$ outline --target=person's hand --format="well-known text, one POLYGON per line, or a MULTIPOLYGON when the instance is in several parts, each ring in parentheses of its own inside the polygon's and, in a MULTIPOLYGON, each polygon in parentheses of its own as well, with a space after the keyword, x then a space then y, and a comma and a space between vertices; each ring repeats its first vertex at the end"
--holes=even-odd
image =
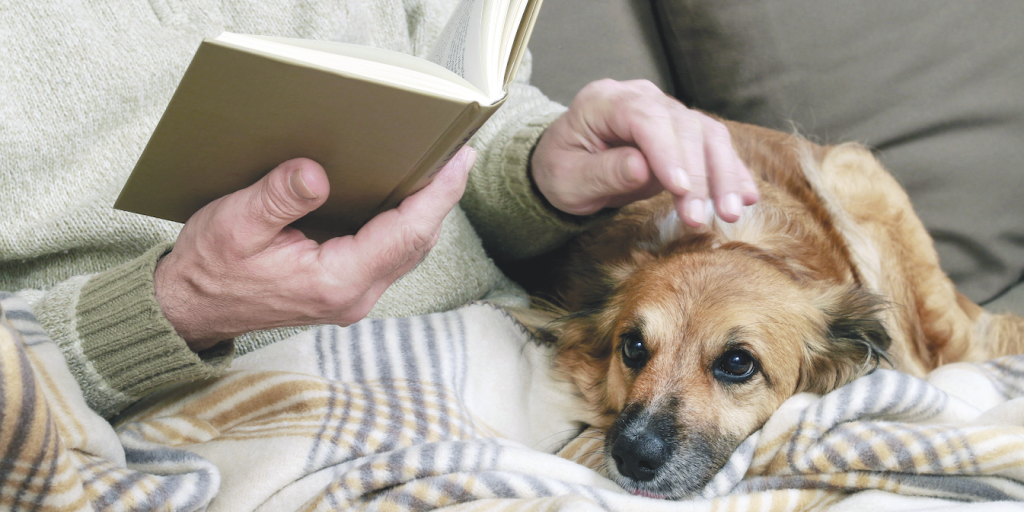
POLYGON ((591 83, 579 92, 568 110, 548 128, 538 143, 531 160, 531 172, 537 187, 554 207, 573 215, 588 215, 606 207, 619 207, 654 195, 666 189, 675 196, 676 209, 686 224, 695 227, 705 223, 709 213, 705 205, 710 193, 719 217, 729 223, 738 220, 743 206, 755 203, 759 198, 756 186, 748 170, 736 154, 728 131, 723 124, 698 111, 691 110, 647 81, 618 82, 610 79, 591 83))
POLYGON ((380 213, 354 235, 331 239, 319 245, 288 225, 323 204, 330 188, 322 167, 309 159, 295 159, 281 164, 256 184, 212 202, 191 217, 182 230, 172 251, 159 261, 154 278, 157 299, 166 317, 195 352, 252 330, 289 326, 324 324, 348 325, 363 318, 390 284, 412 269, 439 239, 442 221, 460 199, 477 152, 467 147, 458 153, 426 188, 407 198, 395 209, 380 213))

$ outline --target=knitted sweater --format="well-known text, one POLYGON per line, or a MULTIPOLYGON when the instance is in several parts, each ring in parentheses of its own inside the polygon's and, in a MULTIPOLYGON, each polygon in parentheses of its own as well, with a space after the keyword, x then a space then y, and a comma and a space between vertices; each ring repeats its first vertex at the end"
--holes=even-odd
MULTIPOLYGON (((157 387, 178 381, 214 376, 227 367, 235 351, 251 350, 296 332, 288 329, 254 333, 196 355, 163 316, 153 292, 153 269, 179 232, 181 225, 113 210, 112 203, 146 143, 201 39, 225 31, 351 42, 425 56, 457 0, 71 0, 67 2, 23 2, 0 7, 0 72, 0 207, 5 226, 0 231, 0 290, 15 291, 30 302, 43 326, 59 344, 91 407, 108 418, 157 387)), ((532 190, 526 171, 530 151, 546 126, 565 109, 524 83, 530 73, 527 60, 507 102, 470 143, 481 152, 462 203, 445 221, 441 240, 421 265, 390 288, 370 315, 375 316, 411 315, 447 309, 495 293, 516 291, 516 287, 495 266, 483 247, 504 258, 528 256, 551 248, 580 227, 555 212, 532 190)))

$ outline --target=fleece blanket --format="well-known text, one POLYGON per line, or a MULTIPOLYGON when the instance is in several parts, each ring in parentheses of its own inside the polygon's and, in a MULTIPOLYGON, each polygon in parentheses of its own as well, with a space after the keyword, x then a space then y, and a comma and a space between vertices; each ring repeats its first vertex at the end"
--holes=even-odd
POLYGON ((1024 356, 943 367, 926 381, 882 369, 826 396, 798 395, 787 401, 761 430, 748 438, 700 495, 684 501, 662 501, 629 495, 607 478, 600 429, 586 428, 587 412, 568 385, 551 370, 549 349, 537 344, 502 310, 482 303, 425 317, 365 321, 346 328, 322 327, 238 358, 224 377, 170 387, 136 405, 111 424, 90 411, 56 344, 43 332, 24 303, 14 296, 0 297, 0 510, 264 510, 627 510, 724 510, 806 511, 819 510, 1015 510, 1024 496, 1024 356))

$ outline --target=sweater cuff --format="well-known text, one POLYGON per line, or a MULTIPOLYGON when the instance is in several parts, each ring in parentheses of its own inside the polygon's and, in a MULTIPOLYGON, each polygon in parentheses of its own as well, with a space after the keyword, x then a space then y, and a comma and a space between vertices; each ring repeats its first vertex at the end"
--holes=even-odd
POLYGON ((93 384, 94 396, 88 398, 91 407, 105 417, 109 417, 161 386, 177 382, 211 377, 220 373, 229 365, 234 353, 233 340, 227 340, 199 353, 192 351, 164 316, 155 296, 154 283, 154 270, 160 258, 171 250, 171 244, 163 244, 124 264, 93 276, 82 286, 76 308, 78 346, 73 347, 80 371, 93 384))
POLYGON ((487 206, 470 204, 469 209, 487 214, 477 213, 474 223, 492 253, 509 260, 526 258, 547 252, 561 245, 571 237, 583 231, 595 221, 606 217, 615 210, 605 210, 589 216, 576 216, 565 213, 552 206, 537 188, 531 177, 530 162, 534 148, 546 129, 563 112, 557 111, 534 119, 522 125, 502 148, 498 164, 492 167, 490 173, 471 178, 481 182, 475 201, 487 202, 487 206))
POLYGON ((580 232, 594 216, 576 216, 558 210, 543 196, 532 177, 531 160, 537 143, 546 130, 562 113, 558 112, 540 117, 528 123, 513 136, 510 144, 506 146, 501 173, 508 191, 522 209, 522 213, 532 220, 568 236, 580 232))

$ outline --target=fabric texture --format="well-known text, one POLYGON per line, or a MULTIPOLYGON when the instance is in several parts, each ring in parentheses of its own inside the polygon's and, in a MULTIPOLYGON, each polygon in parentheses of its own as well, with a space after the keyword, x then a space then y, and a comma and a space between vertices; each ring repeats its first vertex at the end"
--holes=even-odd
POLYGON ((655 0, 679 97, 691 105, 736 120, 799 133, 821 143, 860 141, 875 149, 882 162, 906 188, 920 217, 934 238, 942 266, 965 295, 982 304, 1019 281, 1024 273, 1024 178, 1024 54, 1024 4, 1015 0, 923 0, 846 2, 837 0, 655 0))
MULTIPOLYGON (((6 226, 0 233, 0 290, 17 292, 29 302, 82 379, 88 403, 104 414, 112 414, 169 379, 201 379, 222 368, 231 355, 229 343, 196 359, 162 316, 152 297, 152 271, 166 244, 174 241, 181 225, 115 210, 111 207, 202 38, 228 31, 349 42, 425 56, 454 7, 456 0, 231 1, 199 0, 79 0, 62 3, 24 3, 0 5, 0 61, 5 77, 0 87, 0 198, 6 226)), ((387 291, 370 316, 404 316, 449 309, 485 296, 511 304, 525 300, 523 292, 500 272, 484 249, 479 232, 493 249, 514 247, 517 255, 541 251, 579 226, 563 223, 524 182, 529 153, 545 123, 564 109, 527 84, 531 66, 527 58, 505 104, 471 142, 482 153, 471 176, 466 212, 456 209, 445 221, 440 241, 422 264, 387 291), (500 237, 506 224, 519 226, 500 237)), ((300 332, 300 328, 251 333, 236 341, 239 354, 300 332)))
POLYGON ((198 510, 242 512, 252 510, 523 510, 701 511, 936 510, 1020 510, 1024 489, 1024 358, 1017 356, 984 363, 949 365, 923 380, 883 369, 825 396, 801 394, 784 403, 763 428, 744 442, 698 498, 679 501, 654 500, 628 494, 604 476, 601 430, 580 430, 590 415, 551 368, 549 349, 536 343, 503 311, 485 303, 421 317, 363 321, 347 328, 322 327, 244 355, 221 377, 170 387, 125 412, 113 427, 88 408, 58 349, 17 296, 0 297, 0 383, 8 391, 0 405, 0 504, 6 510, 198 510))

